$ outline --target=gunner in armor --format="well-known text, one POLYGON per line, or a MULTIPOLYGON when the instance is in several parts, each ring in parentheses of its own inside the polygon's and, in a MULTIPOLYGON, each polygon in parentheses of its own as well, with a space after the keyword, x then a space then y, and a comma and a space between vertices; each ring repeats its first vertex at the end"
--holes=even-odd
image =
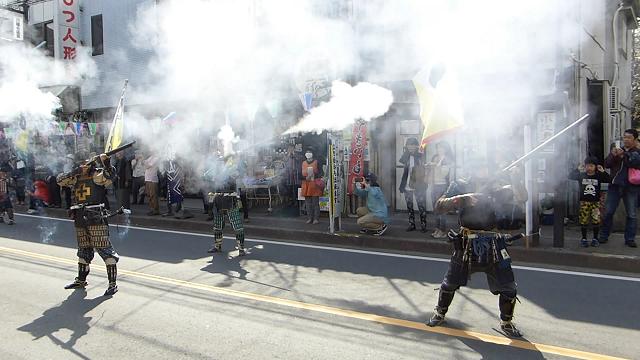
POLYGON ((440 287, 437 306, 427 325, 432 327, 442 324, 445 320, 445 316, 457 289, 466 285, 471 274, 483 271, 486 275, 490 290, 495 295, 499 295, 500 327, 507 337, 521 337, 522 335, 512 322, 517 296, 516 284, 507 247, 511 242, 519 237, 495 232, 502 229, 500 224, 514 223, 510 221, 503 221, 500 209, 504 203, 509 203, 517 199, 527 198, 521 193, 526 191, 522 183, 511 181, 489 180, 487 166, 480 162, 475 164, 474 176, 468 179, 452 182, 446 193, 437 201, 435 210, 441 213, 447 212, 455 209, 459 210, 459 222, 461 227, 459 232, 449 231, 449 238, 455 247, 447 273, 440 287))
POLYGON ((227 216, 235 233, 237 246, 240 256, 244 256, 246 253, 244 245, 244 232, 243 219, 241 214, 242 204, 239 193, 237 190, 236 181, 239 175, 238 164, 232 156, 219 157, 205 173, 204 176, 214 187, 214 191, 208 193, 208 198, 209 208, 213 216, 213 220, 214 242, 213 247, 208 250, 208 253, 218 253, 222 251, 222 245, 223 233, 225 222, 224 216, 227 216))
POLYGON ((77 289, 86 287, 90 264, 94 256, 94 252, 98 253, 105 263, 109 284, 104 296, 110 296, 119 291, 116 282, 118 256, 109 239, 109 231, 107 219, 109 215, 104 203, 106 188, 112 181, 115 171, 110 163, 109 158, 105 153, 95 157, 68 173, 60 174, 56 180, 61 187, 71 187, 72 201, 70 216, 74 221, 78 246, 78 275, 74 282, 67 285, 64 289, 77 289))

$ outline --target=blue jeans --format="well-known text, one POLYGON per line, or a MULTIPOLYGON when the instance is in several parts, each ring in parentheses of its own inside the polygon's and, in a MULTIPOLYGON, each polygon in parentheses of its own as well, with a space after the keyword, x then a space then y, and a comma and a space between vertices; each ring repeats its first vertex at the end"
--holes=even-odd
POLYGON ((621 199, 623 200, 624 205, 627 215, 624 234, 625 242, 630 242, 635 240, 637 224, 637 215, 636 211, 638 204, 638 189, 635 187, 615 185, 611 184, 607 193, 606 200, 606 207, 604 220, 600 233, 600 239, 606 241, 608 239, 612 226, 614 215, 621 199))

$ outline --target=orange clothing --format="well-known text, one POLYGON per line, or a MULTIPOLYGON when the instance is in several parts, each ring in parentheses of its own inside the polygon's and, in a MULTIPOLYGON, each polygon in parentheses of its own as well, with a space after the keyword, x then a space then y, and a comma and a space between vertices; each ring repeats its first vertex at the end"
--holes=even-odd
POLYGON ((312 197, 316 196, 319 197, 323 195, 323 191, 313 181, 307 181, 306 179, 308 172, 309 167, 313 168, 314 179, 318 178, 319 172, 318 166, 318 162, 319 161, 315 160, 309 164, 306 160, 303 161, 301 166, 303 178, 302 183, 302 187, 301 191, 303 196, 308 197, 312 197))

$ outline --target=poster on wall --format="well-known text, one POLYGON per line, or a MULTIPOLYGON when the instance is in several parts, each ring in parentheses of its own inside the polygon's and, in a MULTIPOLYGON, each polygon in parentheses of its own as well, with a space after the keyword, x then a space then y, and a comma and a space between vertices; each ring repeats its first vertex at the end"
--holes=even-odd
MULTIPOLYGON (((541 143, 547 140, 555 134, 556 112, 540 112, 537 116, 537 142, 541 143)), ((541 150, 541 153, 553 153, 555 149, 555 144, 550 144, 541 150)))
POLYGON ((327 188, 325 188, 325 191, 323 196, 319 198, 320 210, 323 212, 329 212, 330 208, 329 203, 330 205, 330 200, 329 193, 327 188))

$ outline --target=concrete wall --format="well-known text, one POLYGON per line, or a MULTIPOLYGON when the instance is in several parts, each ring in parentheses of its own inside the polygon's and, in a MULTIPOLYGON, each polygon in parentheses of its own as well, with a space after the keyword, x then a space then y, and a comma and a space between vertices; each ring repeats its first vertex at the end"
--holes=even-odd
MULTIPOLYGON (((102 14, 103 22, 104 55, 93 56, 99 72, 98 80, 93 84, 83 87, 82 102, 84 109, 93 109, 115 106, 122 88, 124 79, 129 79, 129 87, 139 86, 146 81, 144 77, 151 53, 135 49, 131 43, 131 26, 139 10, 144 7, 156 5, 154 0, 137 0, 115 1, 85 0, 81 3, 83 8, 81 24, 84 42, 87 46, 91 46, 91 16, 102 14)), ((132 105, 136 102, 129 97, 126 104, 132 105)))
MULTIPOLYGON (((131 26, 141 8, 155 5, 155 0, 122 0, 114 1, 92 0, 82 0, 80 20, 81 41, 86 47, 91 47, 91 16, 102 14, 103 28, 104 54, 92 57, 97 67, 98 75, 95 81, 87 83, 82 88, 82 103, 83 109, 87 110, 114 107, 118 100, 124 80, 128 78, 130 87, 140 86, 145 80, 144 76, 151 54, 150 52, 141 51, 133 47, 131 42, 132 34, 131 26)), ((29 24, 32 25, 53 20, 53 0, 48 2, 38 3, 29 8, 29 24)), ((127 105, 136 105, 135 99, 127 98, 127 105)))
POLYGON ((29 20, 29 24, 34 24, 51 21, 53 20, 53 1, 49 1, 45 2, 37 3, 29 7, 28 16, 29 20))
POLYGON ((3 9, 0 9, 0 41, 20 41, 24 38, 24 34, 26 25, 23 20, 23 14, 3 9), (22 21, 22 32, 16 32, 15 21, 22 21))
MULTIPOLYGON (((619 89, 619 95, 622 110, 620 114, 621 120, 620 132, 631 126, 632 90, 631 84, 632 78, 633 39, 631 29, 627 28, 621 15, 617 24, 618 30, 617 43, 614 47, 612 27, 613 23, 613 16, 618 6, 618 2, 604 0, 592 1, 587 4, 581 1, 575 0, 575 6, 581 16, 577 19, 585 28, 580 35, 578 44, 573 46, 578 49, 576 56, 588 68, 582 68, 579 75, 577 92, 579 100, 578 107, 581 113, 587 112, 588 106, 586 89, 587 85, 587 79, 607 80, 613 84, 614 70, 614 52, 617 51, 619 55, 619 70, 616 85, 619 89)), ((610 143, 622 134, 610 134, 610 136, 605 142, 610 143)))

